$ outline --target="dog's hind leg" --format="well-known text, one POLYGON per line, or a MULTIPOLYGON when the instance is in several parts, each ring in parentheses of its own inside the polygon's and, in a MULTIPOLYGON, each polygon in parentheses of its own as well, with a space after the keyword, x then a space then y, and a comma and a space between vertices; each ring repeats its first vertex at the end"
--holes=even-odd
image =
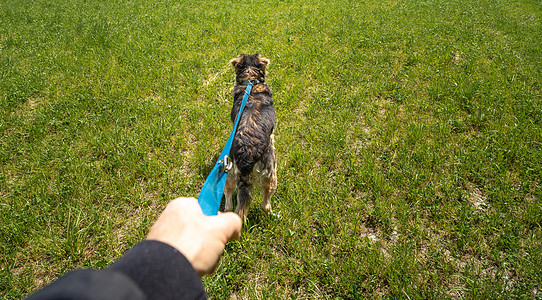
POLYGON ((263 183, 263 200, 261 205, 262 209, 268 212, 271 210, 271 198, 277 186, 277 179, 276 172, 274 169, 272 175, 269 179, 265 179, 263 183))
POLYGON ((271 208, 271 198, 277 186, 276 161, 274 151, 271 151, 269 156, 270 158, 267 163, 264 170, 262 181, 263 196, 263 200, 261 206, 264 211, 270 212, 271 208))
POLYGON ((247 176, 240 175, 237 184, 237 190, 238 188, 237 197, 237 202, 236 213, 245 221, 248 214, 251 197, 251 189, 252 187, 251 182, 250 175, 245 175, 247 176))
POLYGON ((236 176, 233 169, 231 171, 227 176, 224 190, 225 200, 225 205, 224 210, 227 211, 232 211, 233 207, 232 196, 235 189, 236 183, 236 176))

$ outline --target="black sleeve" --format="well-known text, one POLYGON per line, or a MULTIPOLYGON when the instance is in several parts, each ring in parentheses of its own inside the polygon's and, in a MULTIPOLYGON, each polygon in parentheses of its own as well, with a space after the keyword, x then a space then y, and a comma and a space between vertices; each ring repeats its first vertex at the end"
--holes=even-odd
POLYGON ((156 241, 144 241, 137 244, 106 270, 121 272, 129 277, 136 283, 149 299, 206 299, 206 295, 200 277, 187 259, 178 250, 164 243, 156 241))
POLYGON ((206 299, 206 295, 201 281, 197 273, 185 257, 173 247, 157 241, 144 241, 137 244, 128 251, 117 261, 106 269, 100 271, 92 270, 79 270, 68 273, 40 291, 30 296, 28 300, 45 299, 132 299, 136 300, 143 299, 206 299))

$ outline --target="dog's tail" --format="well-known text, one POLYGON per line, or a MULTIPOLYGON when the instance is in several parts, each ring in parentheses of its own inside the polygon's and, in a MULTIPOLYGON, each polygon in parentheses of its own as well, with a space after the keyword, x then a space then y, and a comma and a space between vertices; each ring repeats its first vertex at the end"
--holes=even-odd
POLYGON ((252 156, 251 156, 241 152, 242 153, 236 153, 236 163, 237 167, 239 170, 242 177, 244 177, 249 176, 254 168, 255 164, 255 162, 252 156))
POLYGON ((252 186, 251 185, 251 181, 250 174, 246 175, 240 174, 237 184, 238 192, 237 198, 238 204, 236 209, 236 213, 244 220, 245 220, 249 210, 249 206, 252 198, 251 193, 252 186))
POLYGON ((241 124, 236 136, 233 141, 231 150, 230 151, 230 155, 233 159, 242 176, 248 176, 252 173, 253 169, 257 162, 257 161, 261 159, 265 145, 262 138, 254 134, 255 130, 250 128, 248 130, 241 124))
POLYGON ((259 157, 259 156, 256 150, 258 148, 251 144, 245 145, 239 140, 234 140, 234 144, 230 153, 233 157, 234 162, 239 172, 237 183, 237 200, 238 202, 236 212, 244 221, 248 214, 250 202, 252 197, 251 192, 252 187, 251 176, 253 170, 259 157))

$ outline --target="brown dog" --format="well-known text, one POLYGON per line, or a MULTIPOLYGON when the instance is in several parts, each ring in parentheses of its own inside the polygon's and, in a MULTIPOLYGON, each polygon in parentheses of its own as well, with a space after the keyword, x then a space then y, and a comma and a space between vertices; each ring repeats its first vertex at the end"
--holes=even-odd
POLYGON ((233 159, 233 167, 228 173, 224 192, 226 200, 225 205, 225 211, 233 211, 232 195, 237 187, 237 201, 236 212, 242 219, 246 220, 251 199, 252 186, 256 183, 260 183, 263 189, 263 200, 261 206, 266 212, 271 209, 270 199, 277 186, 276 165, 276 159, 274 151, 274 143, 273 132, 275 124, 276 113, 273 105, 271 88, 265 82, 266 70, 269 60, 257 54, 249 55, 242 54, 230 61, 236 72, 236 85, 233 92, 234 101, 231 113, 231 120, 233 124, 237 117, 247 85, 247 81, 252 80, 260 81, 254 85, 238 124, 237 132, 233 141, 229 156, 233 159))

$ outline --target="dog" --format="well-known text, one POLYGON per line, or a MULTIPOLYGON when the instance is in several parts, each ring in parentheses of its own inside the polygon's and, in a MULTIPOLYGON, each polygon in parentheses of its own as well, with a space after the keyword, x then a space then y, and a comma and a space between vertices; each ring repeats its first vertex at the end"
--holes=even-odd
POLYGON ((237 204, 235 212, 245 221, 247 217, 252 197, 251 193, 253 185, 260 184, 263 190, 263 200, 261 204, 262 209, 267 212, 271 211, 270 199, 277 187, 276 160, 274 149, 274 137, 273 133, 276 120, 276 113, 273 105, 271 88, 265 83, 266 69, 270 62, 267 58, 262 57, 258 54, 249 55, 241 54, 236 58, 232 59, 230 63, 236 71, 236 84, 233 91, 234 101, 230 116, 232 123, 235 123, 247 85, 246 82, 250 80, 259 80, 253 87, 239 121, 238 126, 229 155, 233 162, 233 168, 228 172, 224 191, 225 197, 225 211, 233 211, 232 195, 237 188, 237 204))

